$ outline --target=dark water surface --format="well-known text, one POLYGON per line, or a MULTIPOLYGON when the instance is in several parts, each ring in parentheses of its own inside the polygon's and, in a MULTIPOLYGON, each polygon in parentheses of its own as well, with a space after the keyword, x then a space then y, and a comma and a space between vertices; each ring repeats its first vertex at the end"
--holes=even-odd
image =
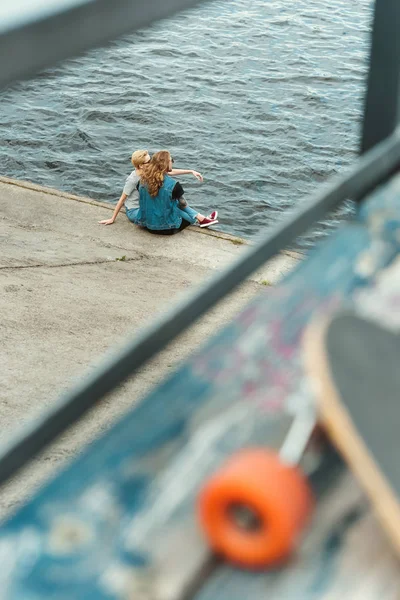
MULTIPOLYGON (((2 174, 105 201, 116 202, 130 169, 129 157, 133 150, 144 147, 152 151, 168 148, 175 158, 175 166, 196 168, 205 175, 202 186, 189 176, 182 177, 190 203, 203 212, 210 208, 219 208, 221 229, 253 239, 279 220, 284 212, 302 202, 317 185, 353 161, 358 148, 372 13, 370 0, 303 1, 219 0, 160 23, 153 27, 62 65, 0 94, 0 145, 2 174)), ((334 219, 324 224, 322 231, 335 225, 334 219)))

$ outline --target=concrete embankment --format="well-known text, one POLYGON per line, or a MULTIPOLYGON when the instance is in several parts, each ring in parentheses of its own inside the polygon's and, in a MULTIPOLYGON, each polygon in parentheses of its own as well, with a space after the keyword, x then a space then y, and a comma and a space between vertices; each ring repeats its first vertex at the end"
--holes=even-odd
MULTIPOLYGON (((1 364, 0 441, 4 441, 15 433, 23 423, 54 403, 61 392, 94 366, 107 350, 119 344, 171 307, 177 300, 233 261, 246 249, 246 242, 233 236, 192 227, 175 236, 154 236, 134 226, 121 214, 113 226, 100 226, 97 221, 111 216, 113 206, 2 177, 0 181, 1 216, 0 255, 1 364)), ((41 481, 125 411, 168 371, 226 322, 252 297, 292 268, 299 258, 295 253, 281 255, 247 281, 231 296, 143 369, 138 375, 92 411, 85 421, 68 433, 4 490, 0 498, 0 515, 12 509, 41 481)))

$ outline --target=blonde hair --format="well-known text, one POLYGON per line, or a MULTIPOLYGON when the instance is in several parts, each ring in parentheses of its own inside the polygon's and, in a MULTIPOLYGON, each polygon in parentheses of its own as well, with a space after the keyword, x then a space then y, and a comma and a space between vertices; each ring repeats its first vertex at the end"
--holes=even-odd
POLYGON ((135 168, 140 168, 144 163, 145 165, 145 159, 148 155, 148 151, 146 150, 137 150, 132 154, 131 158, 131 162, 135 168))
POLYGON ((146 167, 145 171, 141 177, 141 183, 147 187, 150 196, 155 197, 158 193, 164 182, 164 176, 169 170, 170 153, 166 150, 157 152, 153 155, 151 160, 146 167))

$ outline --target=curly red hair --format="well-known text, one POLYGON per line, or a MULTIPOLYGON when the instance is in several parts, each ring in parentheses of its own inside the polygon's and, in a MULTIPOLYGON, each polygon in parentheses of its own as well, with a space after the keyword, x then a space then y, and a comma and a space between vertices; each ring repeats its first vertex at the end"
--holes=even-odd
POLYGON ((155 197, 158 193, 164 182, 164 176, 169 170, 171 156, 168 151, 163 150, 158 152, 153 155, 151 161, 146 166, 146 168, 141 176, 141 184, 147 187, 150 196, 155 197))

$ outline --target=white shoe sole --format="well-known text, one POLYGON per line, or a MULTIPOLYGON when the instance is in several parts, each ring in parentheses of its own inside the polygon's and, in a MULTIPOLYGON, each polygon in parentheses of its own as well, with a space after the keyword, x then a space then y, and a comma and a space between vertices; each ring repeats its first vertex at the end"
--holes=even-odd
POLYGON ((205 224, 200 223, 200 227, 202 228, 209 227, 218 223, 218 220, 213 220, 212 222, 205 224))

